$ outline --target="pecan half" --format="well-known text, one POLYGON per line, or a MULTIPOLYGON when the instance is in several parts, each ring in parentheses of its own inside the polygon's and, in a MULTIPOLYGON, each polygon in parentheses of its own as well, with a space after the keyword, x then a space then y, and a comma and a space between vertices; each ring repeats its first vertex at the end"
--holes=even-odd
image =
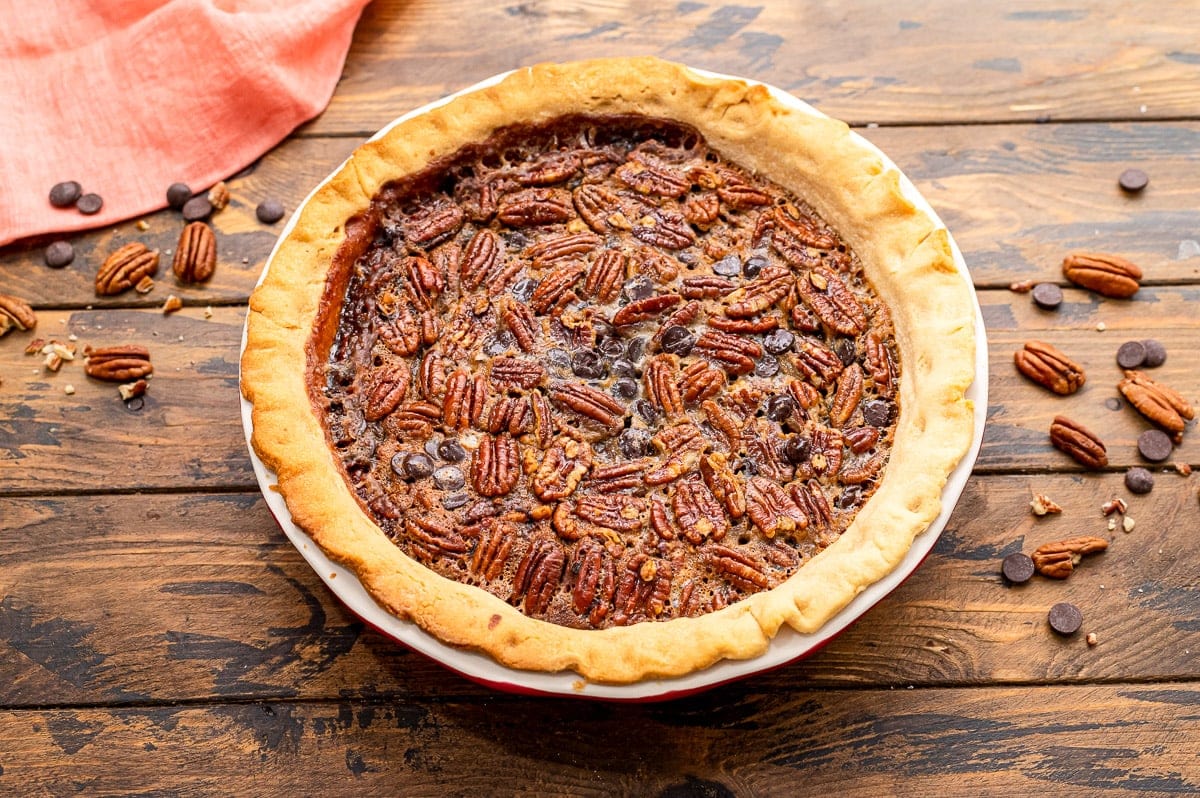
POLYGON ((716 194, 707 192, 691 196, 684 203, 681 211, 688 222, 702 230, 706 230, 718 219, 720 211, 720 200, 716 194))
POLYGON ((642 247, 631 253, 630 265, 632 273, 648 275, 655 281, 661 284, 667 283, 677 278, 680 270, 679 262, 675 259, 650 247, 642 247))
POLYGON ((159 262, 159 253, 148 249, 145 245, 139 242, 130 242, 109 255, 98 271, 95 280, 95 293, 100 296, 116 295, 133 288, 144 277, 153 276, 157 273, 159 262))
POLYGON ((747 210, 769 204, 771 200, 768 194, 761 190, 743 182, 734 182, 727 179, 724 185, 717 189, 718 197, 729 207, 736 210, 747 210))
POLYGON ((864 387, 863 373, 860 366, 856 363, 852 363, 838 377, 834 395, 830 405, 830 422, 835 427, 842 427, 847 423, 858 407, 863 395, 864 387))
POLYGON ((808 252, 809 248, 825 251, 833 249, 837 244, 836 238, 818 228, 816 221, 804 215, 794 206, 774 209, 771 225, 772 234, 771 245, 786 260, 794 265, 809 265, 816 259, 808 252))
MULTIPOLYGON (((818 481, 810 480, 805 483, 794 482, 790 488, 790 494, 797 507, 801 510, 809 521, 810 528, 825 532, 833 531, 833 512, 824 490, 818 481)), ((819 543, 824 538, 818 538, 819 543)))
POLYGON ((560 382, 551 387, 550 398, 572 410, 607 427, 613 427, 620 424, 625 412, 624 406, 602 391, 580 383, 560 382))
POLYGON ((736 282, 727 278, 716 276, 689 277, 681 281, 680 292, 687 299, 712 299, 719 298, 731 293, 738 287, 736 282))
POLYGON ((544 186, 566 181, 577 173, 580 167, 580 157, 576 153, 560 151, 555 151, 544 154, 533 162, 521 167, 516 175, 517 181, 524 185, 544 186))
POLYGON ((502 436, 484 435, 475 453, 470 470, 471 485, 480 496, 493 497, 506 495, 516 486, 520 473, 519 447, 511 437, 502 436))
POLYGON ((553 445, 546 449, 539 464, 526 462, 526 471, 534 471, 530 483, 530 489, 540 500, 548 502, 561 501, 573 493, 591 466, 593 457, 591 447, 585 443, 565 437, 556 441, 553 445))
POLYGON ((1073 283, 1108 297, 1117 298, 1127 298, 1132 296, 1138 291, 1143 274, 1141 268, 1125 259, 1115 255, 1099 253, 1071 253, 1064 259, 1062 267, 1064 276, 1073 283))
POLYGON ((530 309, 524 304, 517 301, 512 297, 505 295, 501 301, 500 319, 503 324, 512 334, 519 348, 525 352, 532 352, 535 347, 539 327, 530 309))
POLYGON ((502 260, 504 255, 504 246, 498 235, 486 228, 478 231, 472 238, 463 251, 460 263, 460 278, 463 285, 470 289, 479 288, 502 260))
POLYGON ((1031 556, 1038 572, 1047 577, 1059 579, 1067 578, 1085 555, 1105 551, 1109 544, 1102 538, 1087 536, 1082 536, 1062 541, 1048 543, 1038 547, 1031 556))
POLYGON ((536 267, 544 267, 558 261, 584 255, 596 249, 602 242, 601 237, 589 232, 583 232, 544 238, 525 252, 526 256, 530 258, 536 267))
POLYGON ((490 392, 486 378, 480 374, 473 378, 465 371, 460 369, 452 373, 446 382, 445 397, 442 410, 443 420, 447 429, 462 430, 479 423, 490 392))
POLYGON ((720 502, 703 482, 692 477, 678 482, 671 502, 674 513, 684 538, 690 543, 697 545, 707 538, 720 541, 729 529, 729 522, 720 502))
POLYGON ((730 517, 734 519, 741 518, 746 512, 745 496, 741 482, 729 466, 727 454, 722 453, 713 453, 700 458, 700 471, 705 483, 714 496, 723 504, 730 517))
POLYGON ((615 171, 615 176, 638 193, 678 199, 690 189, 690 181, 685 177, 667 168, 629 160, 615 171))
POLYGON ((484 580, 492 581, 502 574, 518 531, 516 525, 511 522, 489 517, 481 522, 479 540, 472 555, 470 566, 471 571, 484 580))
POLYGON ((1014 362, 1017 369, 1025 376, 1039 385, 1060 395, 1070 395, 1084 385, 1086 378, 1082 367, 1052 345, 1037 341, 1031 341, 1024 344, 1023 349, 1014 352, 1014 362))
POLYGON ((429 247, 450 237, 459 230, 465 219, 465 213, 457 204, 446 201, 426 205, 406 219, 403 225, 404 236, 407 241, 418 246, 429 247))
POLYGON ((612 318, 612 324, 619 327, 638 323, 649 320, 680 303, 682 299, 678 294, 667 293, 649 297, 631 302, 616 312, 612 318))
POLYGON ((389 350, 398 355, 406 357, 417 352, 421 345, 423 339, 420 321, 415 317, 406 305, 398 305, 395 318, 389 323, 382 324, 378 329, 379 338, 389 350))
POLYGON ((647 500, 628 494, 613 493, 605 494, 583 495, 575 501, 574 512, 578 517, 594 525, 618 532, 630 533, 639 531, 646 526, 648 507, 647 500))
POLYGON ((670 595, 673 573, 670 563, 655 559, 644 553, 637 553, 627 561, 614 597, 613 624, 618 626, 639 620, 657 617, 662 614, 670 595))
POLYGON ((414 401, 402 404, 388 415, 384 423, 386 431, 401 437, 428 437, 432 432, 433 425, 442 417, 442 411, 440 407, 429 402, 414 401))
POLYGON ((418 381, 421 394, 425 399, 432 400, 438 399, 444 395, 447 381, 445 358, 438 352, 427 352, 422 359, 418 371, 418 381))
POLYGON ((528 390, 537 386, 545 380, 546 375, 542 366, 536 362, 516 357, 497 357, 492 360, 490 372, 491 381, 501 390, 521 389, 528 390))
POLYGON ((709 545, 705 551, 706 557, 714 570, 723 575, 732 584, 740 589, 752 592, 768 588, 770 584, 764 564, 746 552, 723 545, 709 545))
POLYGON ((1141 371, 1127 370, 1124 378, 1117 386, 1119 390, 1140 413, 1155 424, 1170 432, 1178 434, 1183 432, 1187 420, 1193 419, 1195 415, 1194 409, 1181 394, 1170 388, 1155 381, 1141 371))
POLYGON ((792 288, 794 281, 789 270, 779 266, 768 266, 760 272, 759 276, 743 287, 725 297, 730 303, 725 309, 725 315, 734 318, 746 318, 756 316, 770 308, 789 294, 792 288))
POLYGON ((424 311, 432 310, 433 301, 442 291, 445 287, 445 278, 440 268, 426 258, 418 256, 413 256, 404 259, 402 269, 406 279, 405 287, 407 292, 412 299, 415 305, 424 311))
POLYGON ((608 615, 616 585, 614 562, 603 543, 594 538, 585 538, 577 546, 568 572, 575 575, 572 590, 572 606, 578 614, 588 613, 588 622, 597 627, 608 615))
POLYGON ((815 268, 805 277, 795 281, 801 298, 826 326, 835 331, 844 335, 856 335, 866 329, 867 320, 862 307, 851 291, 840 278, 825 268, 815 268))
POLYGON ((746 335, 751 334, 760 334, 776 329, 780 323, 777 317, 769 315, 756 318, 745 318, 733 319, 722 316, 714 316, 707 319, 706 324, 711 328, 719 331, 746 335))
POLYGON ((493 434, 507 432, 513 435, 519 435, 533 430, 533 416, 528 399, 524 397, 504 397, 495 402, 488 411, 486 427, 487 431, 493 434))
POLYGON ((186 225, 181 233, 173 260, 172 269, 177 279, 182 283, 193 283, 204 282, 211 278, 215 270, 217 251, 215 237, 211 228, 202 221, 195 221, 186 225))
POLYGON ((726 385, 726 375, 723 370, 711 366, 703 360, 696 360, 681 373, 678 381, 684 402, 689 403, 711 398, 719 393, 726 385))
POLYGON ((805 338, 800 341, 799 348, 793 358, 797 371, 816 387, 823 387, 833 382, 844 368, 841 358, 832 350, 819 341, 811 338, 805 338))
POLYGON ((513 581, 514 592, 512 602, 524 598, 523 608, 527 614, 536 615, 545 612, 559 585, 563 574, 566 557, 562 546, 552 539, 539 537, 533 540, 528 550, 519 565, 513 581))
POLYGON ((1096 434, 1079 424, 1063 416, 1055 416, 1050 428, 1050 438, 1053 445, 1089 469, 1102 469, 1108 465, 1106 447, 1096 434))
POLYGON ((85 349, 86 360, 84 368, 86 374, 96 379, 115 382, 126 382, 139 379, 153 373, 149 352, 146 348, 136 345, 122 345, 109 347, 93 348, 89 347, 85 349))
POLYGON ((687 302, 676 310, 662 322, 652 337, 651 341, 654 346, 658 346, 666 329, 672 326, 686 326, 692 323, 699 315, 702 309, 701 303, 695 300, 687 302))
POLYGON ((708 330, 695 341, 694 351, 719 364, 730 374, 745 374, 754 370, 754 359, 762 356, 763 351, 760 345, 753 341, 743 337, 713 330, 708 330))
POLYGON ((574 205, 580 216, 591 229, 602 234, 614 230, 629 230, 632 224, 623 211, 621 201, 617 194, 599 185, 586 184, 578 187, 573 193, 574 205))
POLYGON ((876 390, 882 398, 893 399, 896 391, 896 377, 898 372, 895 359, 880 332, 873 330, 866 335, 865 346, 865 365, 876 390))
POLYGON ((511 227, 528 227, 555 224, 568 221, 575 216, 571 194, 562 189, 532 188, 519 191, 502 197, 498 203, 497 216, 500 221, 511 227))
POLYGON ((409 387, 411 376, 407 365, 397 365, 376 372, 373 383, 366 392, 364 415, 367 421, 376 421, 392 413, 404 399, 409 387))
POLYGON ((787 532, 808 527, 808 519, 802 510, 784 490, 775 482, 760 476, 750 477, 747 489, 746 502, 748 515, 753 524, 768 538, 773 538, 780 532, 787 532))
POLYGON ((670 417, 676 416, 682 413, 684 408, 678 381, 678 358, 672 355, 659 355, 650 359, 644 368, 643 379, 647 397, 652 404, 670 417))
POLYGON ((571 289, 585 273, 586 269, 582 264, 572 263, 559 266, 552 271, 538 285, 530 299, 530 306, 534 313, 541 315, 559 309, 578 298, 571 289))
POLYGON ((420 552, 429 557, 459 557, 468 551, 468 541, 456 529, 453 521, 441 513, 431 514, 425 510, 419 512, 411 511, 405 515, 405 528, 409 538, 420 552))
POLYGON ((585 297, 594 297, 605 303, 615 300, 619 294, 625 273, 625 255, 618 250, 606 249, 595 257, 587 274, 583 290, 585 297))
POLYGON ((654 209, 635 221, 631 232, 634 237, 644 242, 664 249, 675 250, 682 249, 694 243, 696 239, 695 233, 681 213, 665 209, 654 209))
POLYGON ((32 308, 25 302, 17 297, 5 294, 0 294, 0 337, 14 328, 20 331, 24 331, 35 328, 38 319, 32 308))

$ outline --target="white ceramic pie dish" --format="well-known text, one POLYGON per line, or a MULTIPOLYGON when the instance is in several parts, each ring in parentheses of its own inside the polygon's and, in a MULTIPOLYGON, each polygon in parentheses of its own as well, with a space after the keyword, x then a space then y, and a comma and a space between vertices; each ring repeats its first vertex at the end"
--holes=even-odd
MULTIPOLYGON (((969 477, 981 445, 987 406, 987 347, 982 315, 975 301, 976 364, 975 379, 965 396, 974 402, 975 431, 971 447, 950 476, 942 492, 942 512, 914 542, 897 568, 862 592, 815 633, 801 635, 784 625, 763 655, 747 660, 723 660, 708 668, 679 678, 650 680, 622 685, 592 683, 572 672, 551 673, 516 670, 501 665, 488 656, 444 644, 413 623, 391 615, 373 600, 353 573, 334 562, 293 521, 282 496, 276 491, 276 475, 266 468, 249 443, 253 428, 251 403, 241 398, 242 421, 255 474, 266 502, 284 533, 335 595, 357 616, 384 634, 424 654, 468 678, 502 690, 532 694, 563 695, 614 700, 663 700, 689 694, 774 668, 805 657, 824 646, 905 580, 932 550, 969 477)), ((399 123, 444 104, 461 94, 490 86, 506 77, 501 74, 402 116, 380 130, 372 139, 379 138, 399 123)), ((937 214, 902 173, 901 185, 906 197, 940 224, 937 214)), ((766 86, 779 101, 807 114, 821 115, 818 111, 783 91, 766 86)), ((300 212, 328 177, 308 195, 281 232, 280 242, 292 231, 300 212)), ((959 273, 970 287, 971 281, 964 259, 952 238, 950 242, 959 273)), ((860 137, 859 142, 877 153, 889 168, 897 168, 888 157, 860 137)), ((705 76, 751 81, 697 70, 705 76)), ((243 329, 242 351, 247 338, 243 329)))

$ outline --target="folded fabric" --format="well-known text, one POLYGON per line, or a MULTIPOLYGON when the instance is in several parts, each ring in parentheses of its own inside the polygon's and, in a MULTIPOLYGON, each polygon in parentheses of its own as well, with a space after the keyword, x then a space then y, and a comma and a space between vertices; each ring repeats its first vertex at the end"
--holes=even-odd
POLYGON ((201 190, 247 166, 326 106, 340 75, 355 23, 368 0, 96 0, 39 0, 4 3, 0 12, 0 232, 0 245, 36 234, 73 231, 109 224, 164 207, 166 187, 177 181, 201 190), (71 179, 103 197, 103 209, 91 216, 51 206, 47 198, 52 185, 71 179))

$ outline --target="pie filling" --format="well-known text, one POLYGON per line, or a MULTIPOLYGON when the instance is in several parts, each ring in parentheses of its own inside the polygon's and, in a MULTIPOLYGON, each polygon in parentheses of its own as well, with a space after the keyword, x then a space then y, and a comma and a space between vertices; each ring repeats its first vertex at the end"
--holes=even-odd
POLYGON ((693 128, 636 116, 570 116, 537 126, 512 126, 382 190, 358 222, 357 246, 326 290, 328 327, 311 351, 309 389, 345 478, 375 522, 403 552, 449 579, 479 586, 532 617, 574 628, 601 628, 708 613, 785 581, 844 531, 883 477, 897 421, 899 364, 890 315, 864 275, 859 259, 801 198, 721 157, 693 128))

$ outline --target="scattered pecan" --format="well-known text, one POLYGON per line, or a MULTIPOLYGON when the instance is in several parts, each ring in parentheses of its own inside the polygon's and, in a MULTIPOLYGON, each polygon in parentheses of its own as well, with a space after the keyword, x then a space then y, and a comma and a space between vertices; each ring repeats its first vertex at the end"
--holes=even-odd
POLYGON ((796 482, 790 486, 790 495, 796 505, 809 521, 809 528, 819 530, 823 532, 830 532, 833 528, 833 512, 824 490, 819 482, 815 480, 810 480, 804 483, 796 482))
POLYGON ((134 290, 139 294, 147 294, 152 291, 155 284, 153 279, 149 276, 145 276, 135 285, 134 290))
POLYGON ((670 293, 665 293, 630 302, 615 313, 612 319, 612 324, 619 327, 630 325, 650 320, 683 301, 678 294, 670 293))
POLYGON ((457 204, 450 202, 437 202, 428 204, 406 219, 403 225, 404 236, 407 241, 418 246, 429 247, 450 237, 460 229, 465 219, 465 213, 457 204))
POLYGON ((578 299, 572 288, 584 275, 586 267, 576 263, 568 263, 555 268, 539 283, 530 300, 530 306, 534 313, 541 315, 561 308, 570 302, 578 299))
POLYGON ((1097 253, 1071 253, 1064 259, 1062 267, 1064 276, 1073 283, 1106 296, 1116 298, 1127 298, 1132 296, 1138 291, 1143 274, 1141 268, 1129 261, 1116 255, 1097 253))
POLYGON ((561 501, 573 493, 591 466, 593 457, 591 447, 585 443, 566 437, 556 440, 553 445, 546 449, 539 464, 526 463, 526 471, 534 471, 530 483, 530 490, 540 499, 547 502, 561 501))
POLYGON ((631 254, 630 268, 633 273, 647 275, 660 284, 667 283, 674 280, 678 277, 680 269, 679 262, 673 258, 649 247, 640 247, 631 254))
POLYGON ((502 391, 516 389, 529 390, 544 382, 546 375, 542 366, 536 362, 521 358, 504 356, 494 358, 491 363, 490 376, 492 382, 502 391))
POLYGON ((625 412, 624 406, 602 391, 580 383, 560 382, 551 387, 550 398, 574 411, 607 427, 613 427, 620 424, 625 412))
POLYGON ((215 270, 217 251, 215 237, 211 228, 202 221, 195 221, 186 225, 181 233, 173 259, 172 268, 177 279, 182 283, 197 283, 206 281, 211 278, 215 270))
POLYGON ((863 395, 864 387, 863 373, 860 366, 856 363, 852 363, 849 367, 845 368, 838 378, 833 398, 830 407, 830 422, 835 427, 842 427, 848 422, 858 407, 863 395))
POLYGON ((531 431, 533 427, 533 416, 528 399, 524 397, 503 397, 495 402, 488 411, 486 427, 487 431, 493 434, 507 432, 513 435, 518 435, 531 431))
POLYGON ((379 338, 390 351, 398 355, 406 357, 418 351, 422 342, 422 331, 420 322, 405 305, 398 305, 395 318, 389 322, 381 325, 378 329, 379 338))
POLYGON ((524 601, 524 609, 527 614, 536 615, 545 612, 558 587, 562 577, 566 558, 562 547, 552 539, 541 537, 534 539, 518 567, 513 582, 514 590, 513 601, 523 597, 524 601))
POLYGON ((425 399, 434 400, 444 396, 447 378, 446 374, 445 359, 439 352, 427 352, 422 359, 418 371, 418 381, 421 394, 425 399))
POLYGON ((683 400, 678 383, 679 376, 678 367, 678 358, 673 355, 659 355, 650 359, 644 368, 643 379, 647 397, 653 405, 672 418, 684 412, 683 400))
POLYGON ((734 182, 726 179, 725 184, 717 189, 718 197, 729 207, 736 210, 747 210, 769 204, 771 200, 768 194, 757 188, 743 182, 734 182))
POLYGON ((814 268, 807 277, 796 280, 797 288, 801 298, 826 326, 835 331, 844 335, 856 335, 866 329, 867 320, 861 305, 850 290, 840 278, 825 268, 814 268))
POLYGON ((730 279, 714 275, 714 276, 687 277, 681 281, 680 293, 687 299, 712 299, 719 298, 731 293, 738 287, 737 283, 730 279))
POLYGON ((230 199, 230 193, 227 186, 224 181, 219 181, 212 186, 207 194, 207 198, 214 210, 221 210, 228 206, 230 199))
POLYGON ((133 382, 118 385, 118 393, 122 401, 128 402, 134 399, 145 395, 148 389, 148 382, 144 379, 139 379, 133 382))
POLYGON ((428 311, 432 309, 434 299, 445 289, 445 278, 440 268, 426 258, 418 256, 413 256, 403 259, 402 270, 406 279, 405 286, 406 291, 416 306, 423 311, 428 311))
POLYGON ((1028 293, 1037 285, 1038 281, 1033 278, 1014 282, 1009 285, 1009 290, 1015 293, 1023 294, 1028 293))
POLYGON ((711 545, 705 548, 706 557, 715 571, 724 575, 732 584, 741 589, 749 591, 763 590, 769 587, 770 581, 766 573, 766 566, 747 552, 722 545, 711 545))
POLYGON ((681 372, 678 382, 684 403, 689 403, 711 398, 717 395, 726 385, 726 375, 723 370, 711 366, 703 360, 696 360, 681 372))
POLYGON ((540 447, 544 448, 549 445, 555 431, 553 414, 549 402, 541 392, 532 392, 528 398, 530 407, 533 417, 533 432, 540 447))
POLYGON ((719 500, 702 481, 692 477, 678 482, 671 500, 672 509, 685 539, 696 546, 706 539, 721 540, 729 529, 729 521, 719 500))
POLYGON ((143 277, 156 275, 159 263, 159 253, 148 249, 145 245, 139 242, 131 242, 124 245, 108 256, 98 271, 95 280, 95 293, 100 296, 117 295, 134 287, 143 277))
POLYGON ((713 330, 709 330, 703 333, 695 342, 694 351, 719 364, 730 374, 745 374, 754 370, 754 359, 762 356, 763 351, 760 345, 750 339, 713 330))
POLYGON ((1106 448, 1097 435, 1081 425, 1063 416, 1055 416, 1050 428, 1050 438, 1053 445, 1089 469, 1102 469, 1108 465, 1106 448))
POLYGON ((722 316, 713 316, 707 319, 706 323, 710 328, 724 332, 746 335, 764 333, 776 329, 780 323, 777 317, 770 315, 754 318, 744 318, 734 319, 722 316))
POLYGON ((551 185, 568 180, 578 172, 580 167, 580 157, 576 153, 559 151, 555 151, 544 154, 531 163, 522 166, 517 172, 516 177, 517 181, 523 185, 542 186, 551 185))
POLYGON ((1141 371, 1127 370, 1124 378, 1117 386, 1119 390, 1138 412, 1157 425, 1170 432, 1178 434, 1183 432, 1187 420, 1194 419, 1195 410, 1180 393, 1155 381, 1141 371))
POLYGON ((566 222, 575 216, 571 193, 561 189, 541 188, 529 188, 502 197, 498 203, 497 218, 506 225, 516 228, 548 225, 566 222))
POLYGON ((465 370, 459 369, 450 375, 446 383, 445 396, 442 410, 443 420, 447 429, 461 430, 479 423, 490 392, 486 378, 482 375, 476 375, 473 379, 465 370))
POLYGON ((528 353, 534 351, 537 339, 538 325, 530 309, 524 304, 517 301, 512 296, 504 296, 501 301, 500 320, 513 336, 521 350, 528 353))
POLYGON ((1061 395, 1070 395, 1084 385, 1086 378, 1082 367, 1052 345, 1037 341, 1031 341, 1024 344, 1023 349, 1014 352, 1014 361, 1017 369, 1026 377, 1045 388, 1061 395))
POLYGON ((613 192, 599 185, 585 184, 574 190, 573 196, 574 205, 580 216, 592 230, 601 234, 614 230, 629 230, 632 224, 623 211, 620 198, 613 192))
POLYGON ((442 410, 435 403, 415 401, 403 403, 388 416, 385 421, 385 429, 399 436, 427 437, 432 433, 433 425, 442 418, 442 410))
POLYGON ((498 235, 486 228, 478 231, 472 238, 463 251, 460 266, 460 278, 463 285, 470 290, 481 286, 503 258, 504 246, 498 235))
POLYGON ((84 368, 86 374, 96 379, 117 382, 126 382, 146 377, 153 373, 149 352, 145 347, 134 345, 123 345, 107 347, 95 348, 85 347, 86 362, 84 368))
POLYGON ((639 488, 643 483, 643 473, 655 462, 649 458, 640 458, 594 468, 587 479, 587 487, 597 493, 609 493, 624 490, 639 488))
POLYGON ((578 517, 594 525, 618 532, 632 533, 646 527, 648 506, 646 500, 628 493, 601 494, 583 495, 575 501, 574 512, 578 517))
POLYGON ((861 426, 848 429, 842 431, 842 436, 846 444, 853 453, 860 454, 874 447, 878 442, 881 436, 878 428, 870 426, 861 426))
POLYGON ((1059 579, 1067 578, 1085 555, 1103 551, 1108 547, 1108 542, 1098 537, 1083 536, 1039 546, 1031 556, 1038 572, 1047 577, 1059 579))
POLYGON ((748 482, 746 498, 747 512, 753 524, 768 538, 773 538, 780 532, 787 532, 808 527, 808 520, 804 513, 787 493, 775 482, 760 476, 753 476, 748 482))
POLYGON ((37 323, 37 318, 32 308, 25 302, 19 298, 5 294, 0 294, 0 337, 14 328, 20 331, 26 331, 34 328, 37 323))
POLYGON ((1115 497, 1101 506, 1101 511, 1104 516, 1109 516, 1116 512, 1123 514, 1127 511, 1127 503, 1119 497, 1115 497))
POLYGON ((731 318, 746 318, 756 316, 773 306, 789 294, 795 281, 787 268, 776 266, 768 266, 760 272, 759 276, 741 288, 724 297, 730 304, 726 307, 724 313, 731 318))
POLYGON ((842 468, 838 476, 839 481, 846 485, 858 485, 874 479, 882 469, 887 460, 887 453, 879 452, 865 459, 846 463, 842 468))
POLYGON ((898 372, 893 354, 881 335, 873 329, 865 338, 865 365, 876 390, 882 398, 893 399, 896 391, 896 377, 898 372))
POLYGON ((493 497, 506 495, 516 486, 520 473, 520 462, 518 445, 511 437, 505 436, 484 435, 474 456, 470 470, 471 485, 480 496, 493 497))
POLYGON ((619 295, 625 272, 625 257, 622 252, 612 249, 606 249, 598 254, 593 261, 584 283, 584 296, 597 298, 604 303, 612 302, 619 295))
POLYGON ((366 392, 364 408, 364 417, 369 421, 376 421, 392 413, 403 401, 408 391, 411 376, 407 365, 396 365, 389 368, 376 371, 373 383, 366 392))
POLYGON ((844 367, 842 360, 834 351, 815 339, 805 338, 800 341, 798 350, 793 359, 798 372, 805 377, 813 386, 824 387, 837 379, 844 367))

